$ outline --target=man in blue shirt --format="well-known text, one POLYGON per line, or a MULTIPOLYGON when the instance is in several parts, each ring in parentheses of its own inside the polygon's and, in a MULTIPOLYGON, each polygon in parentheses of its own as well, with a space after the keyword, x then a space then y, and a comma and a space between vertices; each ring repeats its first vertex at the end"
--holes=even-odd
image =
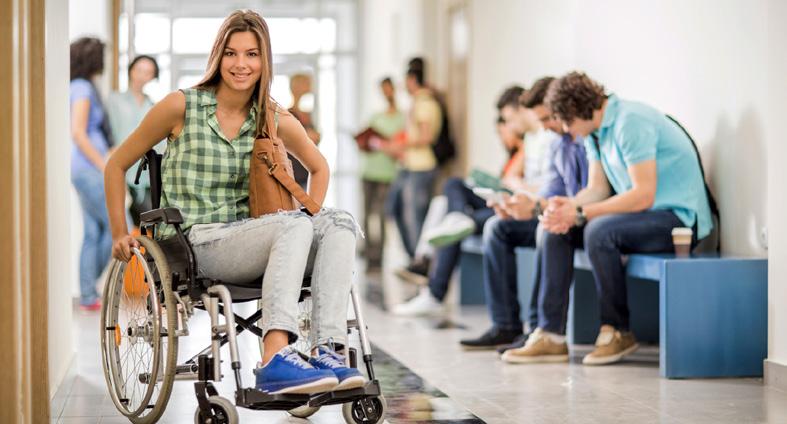
MULTIPOLYGON (((698 158, 687 135, 661 112, 645 104, 623 100, 614 95, 606 96, 603 87, 581 73, 573 72, 556 81, 549 90, 545 101, 571 134, 584 137, 590 166, 588 187, 572 197, 551 198, 542 220, 546 232, 543 242, 545 285, 541 288, 546 292, 564 293, 571 284, 574 247, 584 246, 591 263, 600 303, 601 327, 594 351, 584 357, 583 364, 596 365, 616 362, 637 349, 638 345, 630 331, 624 266, 621 259, 623 254, 669 252, 673 250, 671 231, 677 227, 694 228, 695 241, 709 235, 713 225, 698 158)), ((538 362, 563 359, 567 297, 555 302, 545 302, 539 315, 539 327, 525 347, 509 354, 509 362, 538 362)))
MULTIPOLYGON (((487 295, 487 303, 493 326, 478 338, 460 341, 465 348, 478 349, 497 349, 501 353, 507 349, 523 346, 526 338, 523 334, 517 293, 515 248, 521 246, 535 247, 539 216, 547 205, 547 199, 556 196, 573 196, 587 184, 588 168, 584 146, 563 130, 561 123, 554 118, 552 113, 544 104, 544 98, 554 78, 546 77, 537 81, 520 99, 518 110, 501 110, 506 120, 535 117, 545 129, 556 133, 556 139, 550 146, 550 171, 545 184, 538 195, 519 193, 508 198, 501 204, 494 205, 496 216, 486 223, 483 234, 483 260, 484 282, 487 295)), ((540 280, 540 265, 537 269, 528 319, 531 329, 536 328, 540 280)))

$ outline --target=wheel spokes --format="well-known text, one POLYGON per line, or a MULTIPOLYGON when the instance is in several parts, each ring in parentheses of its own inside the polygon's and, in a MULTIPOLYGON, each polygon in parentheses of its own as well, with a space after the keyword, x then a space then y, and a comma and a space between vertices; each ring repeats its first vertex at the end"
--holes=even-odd
POLYGON ((160 363, 161 333, 161 309, 157 292, 154 288, 151 269, 141 253, 136 253, 130 262, 120 266, 110 289, 115 303, 107 306, 112 316, 107 323, 107 328, 111 328, 111 341, 104 346, 110 352, 109 369, 115 387, 114 394, 123 413, 130 416, 144 415, 148 402, 152 399, 157 386, 156 377, 160 363), (138 286, 141 281, 145 288, 138 286))

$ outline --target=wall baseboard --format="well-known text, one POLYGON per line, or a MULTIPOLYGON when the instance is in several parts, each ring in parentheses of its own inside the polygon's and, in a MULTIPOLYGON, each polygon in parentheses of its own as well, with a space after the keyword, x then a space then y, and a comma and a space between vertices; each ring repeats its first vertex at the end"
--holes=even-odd
POLYGON ((768 386, 787 392, 787 365, 766 359, 764 362, 764 383, 768 386))
POLYGON ((59 384, 53 385, 54 390, 50 397, 50 421, 59 422, 60 415, 64 409, 70 393, 76 380, 77 372, 77 356, 72 354, 72 358, 70 360, 65 374, 59 384))

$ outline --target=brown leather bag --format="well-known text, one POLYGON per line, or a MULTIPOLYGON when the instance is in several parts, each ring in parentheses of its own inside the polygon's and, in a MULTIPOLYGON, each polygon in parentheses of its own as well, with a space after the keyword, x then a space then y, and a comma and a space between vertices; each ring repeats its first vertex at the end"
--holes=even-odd
POLYGON ((316 215, 320 210, 320 206, 312 199, 308 195, 294 179, 291 161, 287 158, 287 152, 283 142, 277 135, 277 131, 273 121, 273 113, 268 113, 266 126, 269 133, 267 138, 260 135, 255 140, 250 162, 249 189, 249 197, 250 215, 255 218, 265 214, 294 210, 297 208, 298 203, 304 206, 310 215, 316 215))

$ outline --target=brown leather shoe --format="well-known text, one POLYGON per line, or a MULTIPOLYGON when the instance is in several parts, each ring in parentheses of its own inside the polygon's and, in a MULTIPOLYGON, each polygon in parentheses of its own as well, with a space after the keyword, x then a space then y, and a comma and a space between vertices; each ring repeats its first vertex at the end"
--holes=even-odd
POLYGON ((524 346, 520 348, 506 350, 500 358, 506 362, 513 363, 543 363, 568 362, 568 351, 566 343, 555 343, 542 329, 537 328, 528 338, 524 346))
POLYGON ((595 344, 595 350, 583 358, 583 364, 588 365, 602 365, 614 363, 619 361, 639 348, 634 336, 631 332, 622 332, 609 325, 603 325, 601 328, 595 344))

